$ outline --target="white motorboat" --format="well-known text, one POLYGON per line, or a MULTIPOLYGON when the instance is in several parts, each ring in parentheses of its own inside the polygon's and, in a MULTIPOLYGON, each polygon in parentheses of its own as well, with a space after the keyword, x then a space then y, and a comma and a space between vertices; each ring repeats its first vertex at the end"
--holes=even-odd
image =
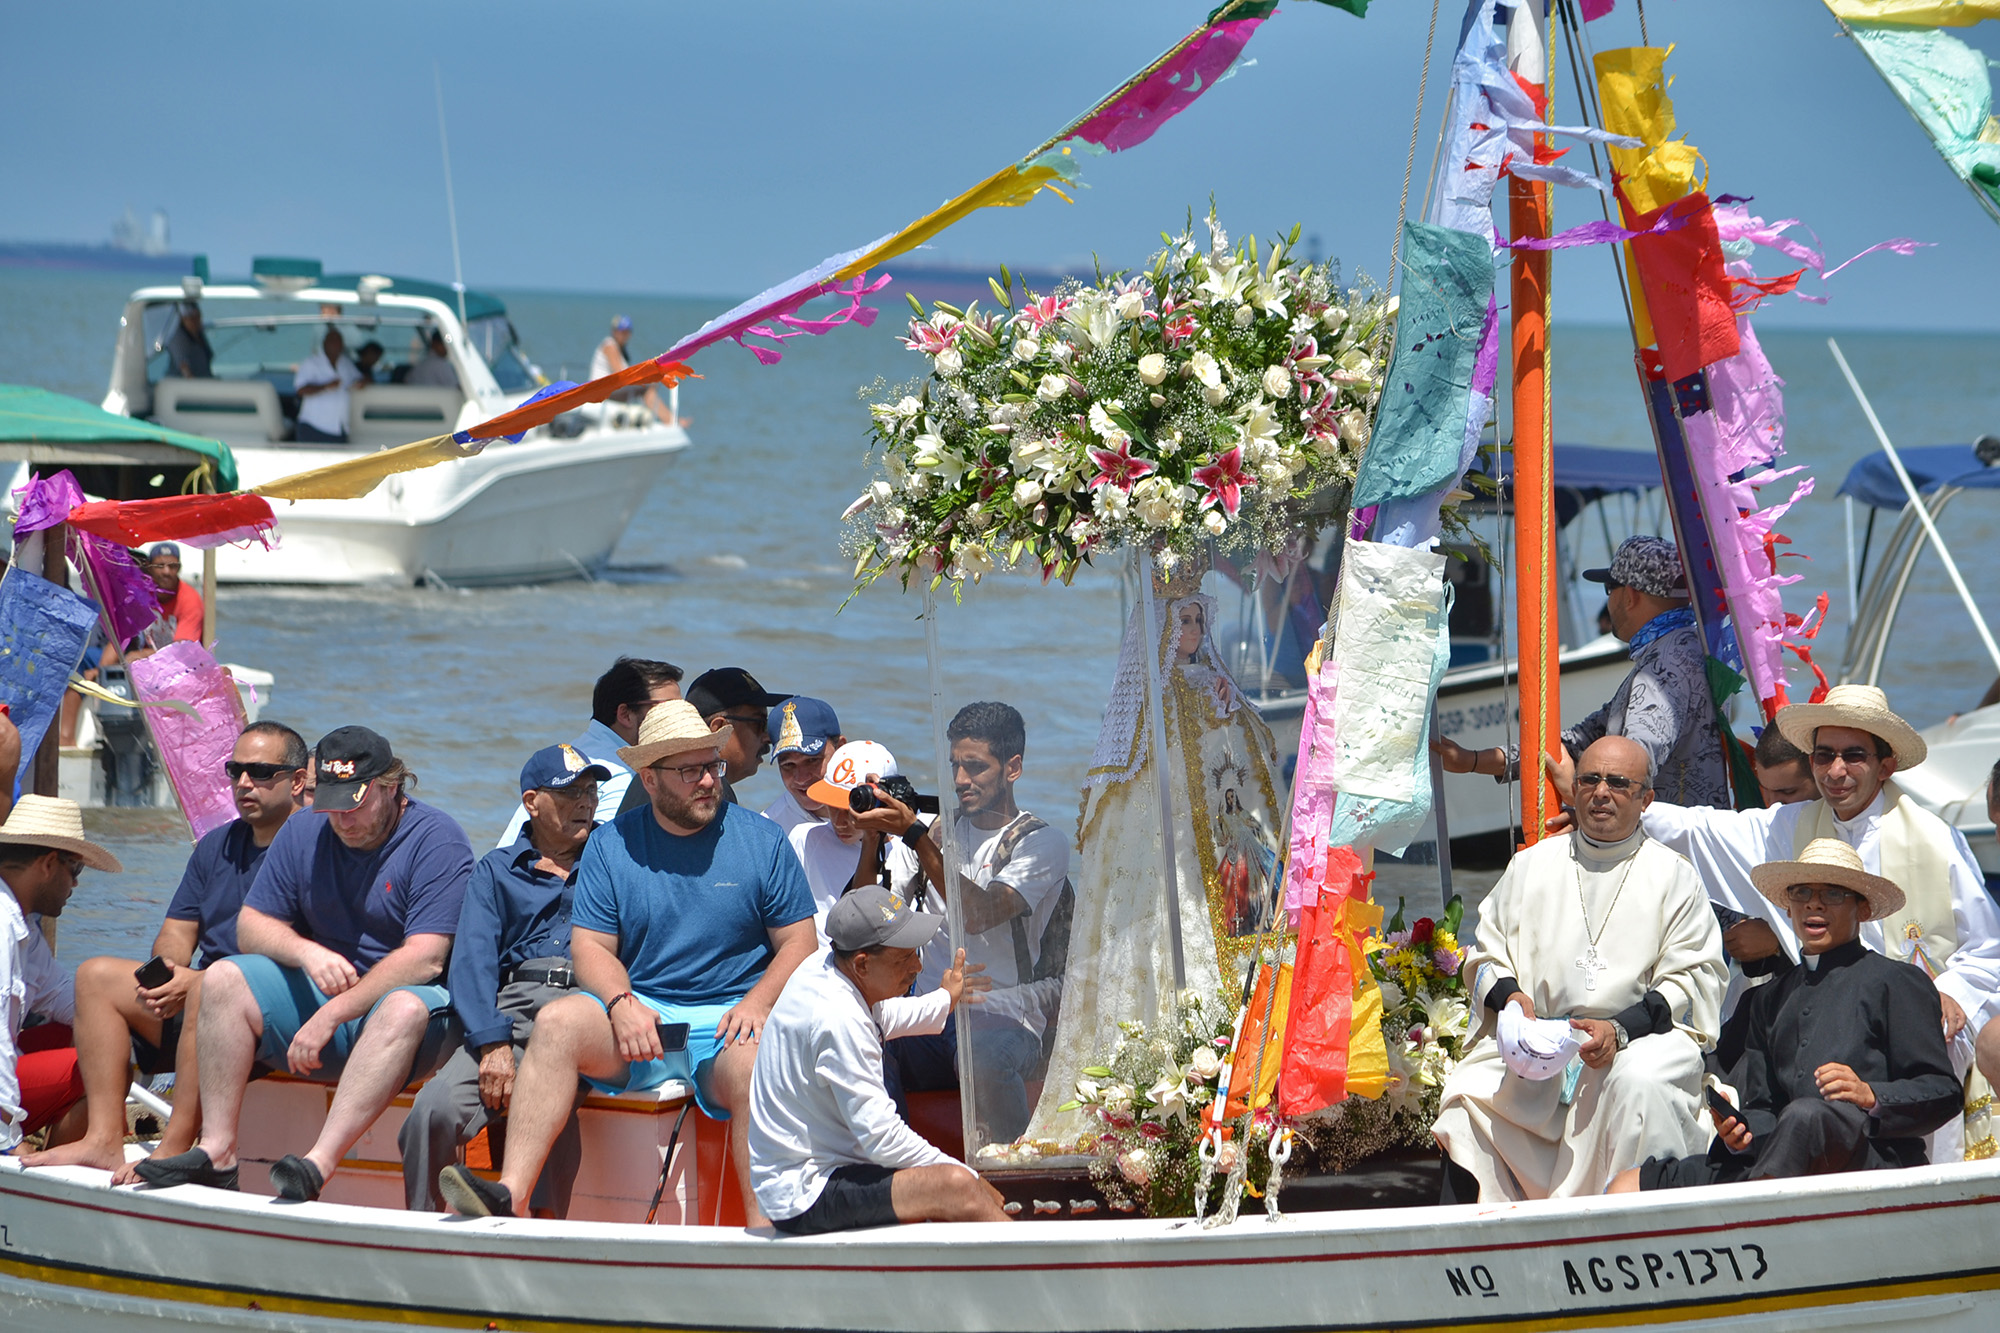
MULTIPOLYGON (((229 443, 243 488, 478 424, 524 402, 543 382, 521 348, 502 302, 487 294, 381 275, 323 275, 316 260, 257 260, 251 282, 208 283, 196 278, 136 291, 125 306, 105 409, 229 443), (328 324, 341 329, 351 355, 368 341, 383 345, 378 379, 406 373, 432 328, 444 334, 456 385, 374 382, 352 393, 347 444, 294 442, 293 369, 316 349, 328 324), (198 297, 213 350, 213 378, 174 378, 165 344, 177 326, 177 302, 198 297)), ((427 580, 449 585, 533 582, 593 575, 607 563, 628 523, 671 458, 690 443, 677 413, 677 391, 667 391, 669 421, 662 421, 642 402, 600 404, 531 431, 518 443, 495 440, 480 455, 389 478, 363 499, 277 504, 282 539, 276 549, 224 548, 217 573, 222 582, 405 585, 427 580)))

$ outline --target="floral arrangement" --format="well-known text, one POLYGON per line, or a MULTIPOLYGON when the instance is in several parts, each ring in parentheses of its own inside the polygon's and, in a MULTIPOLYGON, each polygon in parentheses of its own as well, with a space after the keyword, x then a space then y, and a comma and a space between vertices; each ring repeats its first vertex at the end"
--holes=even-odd
POLYGON ((932 373, 870 408, 879 476, 846 513, 858 587, 890 572, 955 583, 1023 563, 1066 581, 1095 553, 1133 542, 1148 542, 1169 566, 1203 539, 1219 539, 1224 548, 1276 549, 1337 510, 1353 480, 1380 389, 1379 358, 1395 303, 1370 288, 1342 290, 1336 266, 1293 259, 1298 230, 1262 249, 1253 236, 1234 247, 1211 212, 1204 246, 1189 228, 1154 256, 1148 269, 1042 295, 1016 287, 1006 268, 991 284, 999 309, 918 304, 903 345, 927 357, 932 373))

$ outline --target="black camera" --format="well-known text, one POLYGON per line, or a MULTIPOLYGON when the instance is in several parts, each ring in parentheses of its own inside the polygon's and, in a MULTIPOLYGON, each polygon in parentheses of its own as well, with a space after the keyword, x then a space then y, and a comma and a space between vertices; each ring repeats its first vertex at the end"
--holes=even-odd
MULTIPOLYGON (((918 813, 936 815, 940 810, 938 798, 919 794, 911 781, 899 774, 875 779, 875 784, 903 805, 918 813)), ((850 810, 858 815, 877 808, 882 804, 871 786, 863 785, 850 790, 848 800, 850 810)))

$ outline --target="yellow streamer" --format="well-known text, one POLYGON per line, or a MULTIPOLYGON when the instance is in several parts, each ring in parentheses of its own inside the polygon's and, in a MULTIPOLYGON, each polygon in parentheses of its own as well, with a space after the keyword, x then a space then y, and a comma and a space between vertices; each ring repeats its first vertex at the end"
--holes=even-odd
POLYGON ((1380 946, 1379 935, 1364 935, 1379 928, 1384 916, 1383 908, 1369 900, 1348 898, 1341 904, 1336 929, 1351 941, 1363 936, 1367 941, 1355 956, 1346 1088, 1348 1095, 1376 1101, 1386 1089, 1390 1070, 1382 1027, 1384 1012, 1382 996, 1365 956, 1380 946))
POLYGON ((1986 19, 2000 19, 2000 0, 1824 0, 1835 17, 1843 21, 1895 26, 1925 28, 1970 26, 1986 19))
MULTIPOLYGON (((1621 192, 1634 213, 1648 213, 1686 196, 1694 189, 1700 153, 1685 141, 1670 139, 1677 125, 1663 64, 1673 48, 1636 47, 1601 52, 1594 58, 1605 129, 1643 140, 1643 148, 1610 147, 1609 151, 1621 192)), ((1631 249, 1628 243, 1626 270, 1638 345, 1649 346, 1656 342, 1636 265, 1631 262, 1631 249)))
POLYGON ((485 445, 481 440, 461 447, 448 435, 441 435, 360 458, 298 473, 250 489, 252 493, 275 499, 293 500, 318 499, 355 499, 366 495, 386 477, 476 455, 485 445))
POLYGON ((850 279, 921 244, 980 209, 991 206, 1019 207, 1028 204, 1044 187, 1060 195, 1054 183, 1061 176, 1052 166, 1023 166, 1015 162, 971 189, 904 228, 837 272, 836 279, 850 279))

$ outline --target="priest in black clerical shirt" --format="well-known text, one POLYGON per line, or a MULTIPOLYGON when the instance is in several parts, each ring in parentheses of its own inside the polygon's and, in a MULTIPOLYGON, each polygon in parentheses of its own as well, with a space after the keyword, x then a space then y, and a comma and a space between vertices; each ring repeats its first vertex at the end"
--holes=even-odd
POLYGON ((1756 887, 1789 914, 1803 959, 1746 994, 1722 1032, 1715 1059, 1738 1089, 1741 1111, 1733 1117, 1710 1110, 1719 1130, 1706 1156, 1650 1160, 1614 1180, 1611 1192, 1925 1165, 1924 1138, 1960 1112, 1962 1093, 1943 1042, 1939 994, 1922 969, 1868 950, 1858 937, 1861 922, 1899 911, 1906 895, 1891 881, 1865 872, 1859 856, 1842 842, 1826 838, 1809 843, 1798 861, 1766 863, 1752 871, 1756 887))

